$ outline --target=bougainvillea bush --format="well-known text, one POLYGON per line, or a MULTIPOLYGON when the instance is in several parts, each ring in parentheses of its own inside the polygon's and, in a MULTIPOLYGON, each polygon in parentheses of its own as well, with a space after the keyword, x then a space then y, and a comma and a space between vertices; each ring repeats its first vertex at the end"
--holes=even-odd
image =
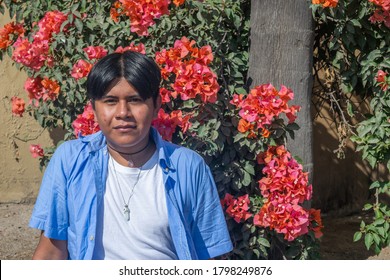
MULTIPOLYGON (((85 82, 90 69, 97 60, 109 53, 130 50, 145 53, 154 58, 161 68, 163 80, 160 93, 163 101, 162 107, 153 123, 165 139, 188 147, 199 152, 210 166, 216 182, 234 245, 234 252, 224 257, 231 259, 265 259, 274 258, 303 259, 318 258, 318 239, 321 235, 322 224, 319 210, 307 208, 312 194, 312 187, 308 181, 308 174, 302 170, 302 166, 285 147, 286 136, 299 128, 294 122, 300 107, 293 104, 294 94, 287 85, 277 88, 266 82, 248 89, 246 82, 248 62, 250 0, 238 0, 170 1, 166 0, 74 1, 45 1, 38 0, 27 3, 23 1, 1 1, 1 11, 8 10, 13 21, 0 29, 0 56, 8 55, 20 69, 29 75, 24 87, 26 94, 11 98, 14 117, 21 117, 26 113, 33 115, 42 127, 49 129, 59 127, 65 131, 64 141, 99 131, 86 95, 85 82)), ((55 147, 42 147, 36 143, 30 147, 32 155, 39 158, 42 166, 46 165, 55 147)))
MULTIPOLYGON (((390 170, 390 102, 389 86, 390 60, 390 0, 313 0, 313 14, 316 21, 315 57, 315 72, 325 74, 319 79, 323 87, 316 94, 324 101, 330 103, 335 113, 335 118, 342 141, 338 155, 343 155, 343 149, 347 140, 352 140, 364 159, 370 164, 373 169, 378 167, 378 163, 385 166, 387 178, 390 170), (368 100, 370 111, 364 115, 351 99, 356 96, 368 100), (352 118, 356 118, 359 123, 354 122, 352 118)), ((354 235, 354 240, 358 242, 364 235, 364 242, 367 249, 372 248, 378 255, 382 248, 390 245, 390 207, 384 198, 390 195, 390 183, 387 179, 373 182, 369 187, 372 192, 372 199, 362 208, 373 216, 372 221, 362 221, 359 231, 354 235)))

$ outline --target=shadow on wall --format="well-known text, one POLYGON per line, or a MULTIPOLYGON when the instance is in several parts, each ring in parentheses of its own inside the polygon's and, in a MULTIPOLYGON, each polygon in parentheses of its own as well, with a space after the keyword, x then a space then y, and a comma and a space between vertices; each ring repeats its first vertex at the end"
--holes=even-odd
POLYGON ((59 142, 64 139, 64 137, 67 132, 61 128, 58 128, 58 127, 51 130, 50 129, 49 135, 53 142, 53 145, 56 146, 57 146, 58 142, 59 142))
POLYGON ((371 183, 371 171, 368 165, 362 161, 360 153, 356 152, 351 142, 344 149, 345 155, 345 159, 338 159, 335 151, 339 144, 337 136, 331 128, 332 124, 325 119, 317 119, 313 124, 313 186, 314 190, 312 203, 314 207, 319 208, 324 212, 336 211, 339 213, 349 214, 361 210, 364 204, 370 197, 369 187, 371 183))
MULTIPOLYGON (((373 193, 368 189, 372 182, 376 180, 390 180, 387 169, 381 166, 373 170, 366 161, 362 160, 361 153, 356 151, 354 143, 349 140, 343 149, 345 158, 338 158, 335 151, 339 148, 339 142, 336 124, 333 119, 329 106, 323 104, 319 109, 318 116, 314 118, 313 125, 313 188, 314 190, 312 203, 313 207, 320 208, 323 213, 329 213, 342 214, 346 215, 360 212, 366 202, 373 200, 373 193)), ((362 111, 368 111, 366 103, 357 101, 355 105, 359 103, 362 111)), ((385 197, 384 199, 390 199, 385 197)))

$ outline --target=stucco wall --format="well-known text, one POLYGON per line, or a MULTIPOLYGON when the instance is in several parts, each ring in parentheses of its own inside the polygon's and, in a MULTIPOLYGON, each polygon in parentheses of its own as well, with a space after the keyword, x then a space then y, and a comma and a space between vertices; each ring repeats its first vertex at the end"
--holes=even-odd
MULTIPOLYGON (((27 77, 25 73, 18 70, 7 56, 0 64, 0 203, 11 202, 19 202, 34 201, 38 191, 40 182, 42 177, 42 173, 39 168, 39 163, 37 159, 32 158, 29 149, 30 144, 40 144, 44 147, 52 144, 49 133, 41 128, 32 117, 25 113, 23 117, 13 116, 11 110, 11 97, 15 95, 24 99, 27 104, 28 102, 27 94, 23 88, 25 81, 27 77)), ((0 14, 0 27, 9 22, 10 19, 0 14)))

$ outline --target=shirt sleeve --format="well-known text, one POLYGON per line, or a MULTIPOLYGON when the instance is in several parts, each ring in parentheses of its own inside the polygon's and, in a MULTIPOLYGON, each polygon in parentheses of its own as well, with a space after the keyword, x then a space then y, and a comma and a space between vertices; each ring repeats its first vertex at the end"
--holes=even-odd
POLYGON ((223 212, 215 183, 209 168, 204 162, 203 164, 200 173, 202 179, 196 196, 197 200, 194 215, 194 219, 192 227, 192 234, 194 243, 197 253, 199 259, 209 259, 230 252, 233 248, 229 233, 227 227, 226 220, 223 212))
POLYGON ((64 155, 66 155, 66 151, 63 144, 56 151, 50 161, 45 171, 37 198, 29 224, 30 227, 39 229, 44 231, 44 235, 49 238, 60 240, 66 240, 67 238, 68 219, 67 204, 66 200, 67 196, 66 191, 67 183, 64 160, 64 155))

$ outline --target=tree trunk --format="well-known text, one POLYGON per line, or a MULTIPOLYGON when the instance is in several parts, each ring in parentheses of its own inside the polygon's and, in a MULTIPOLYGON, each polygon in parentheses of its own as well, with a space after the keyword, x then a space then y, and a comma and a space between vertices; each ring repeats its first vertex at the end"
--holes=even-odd
POLYGON ((291 104, 301 105, 301 110, 298 114, 297 123, 300 127, 299 131, 295 133, 295 139, 288 139, 287 147, 293 155, 297 156, 303 160, 305 171, 309 171, 312 178, 313 165, 312 152, 312 121, 310 111, 312 84, 312 52, 314 36, 314 29, 311 11, 307 0, 275 0, 271 1, 261 0, 251 0, 251 41, 248 78, 252 80, 251 88, 259 84, 272 83, 278 90, 282 84, 293 90, 295 97, 291 104))

